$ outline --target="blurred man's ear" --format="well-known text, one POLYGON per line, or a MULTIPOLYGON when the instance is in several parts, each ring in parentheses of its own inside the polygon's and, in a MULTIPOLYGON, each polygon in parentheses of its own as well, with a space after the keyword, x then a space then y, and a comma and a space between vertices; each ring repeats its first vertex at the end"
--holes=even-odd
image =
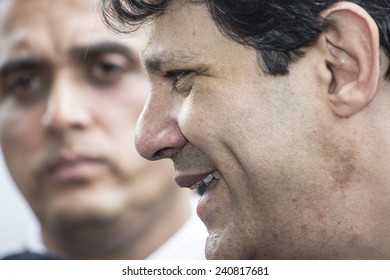
POLYGON ((319 42, 325 45, 322 49, 325 56, 326 69, 331 73, 327 77, 327 100, 332 111, 339 117, 349 117, 360 111, 371 102, 375 95, 380 75, 380 59, 379 30, 374 20, 362 7, 350 2, 338 2, 321 13, 322 18, 331 23, 330 27, 324 31, 319 42))

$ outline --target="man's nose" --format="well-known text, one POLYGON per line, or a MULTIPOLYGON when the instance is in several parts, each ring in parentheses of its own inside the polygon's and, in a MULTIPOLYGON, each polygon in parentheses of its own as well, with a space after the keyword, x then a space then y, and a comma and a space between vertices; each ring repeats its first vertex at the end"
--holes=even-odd
POLYGON ((138 120, 136 129, 135 142, 136 148, 139 154, 145 158, 151 160, 158 160, 164 158, 170 158, 179 151, 186 145, 187 140, 182 133, 178 124, 172 108, 170 102, 166 100, 160 100, 160 103, 155 97, 150 96, 138 120))
POLYGON ((87 107, 88 103, 93 102, 93 100, 87 100, 81 83, 69 73, 63 70, 63 72, 57 73, 53 81, 49 95, 46 109, 42 119, 43 126, 49 131, 54 132, 63 132, 70 129, 85 129, 92 123, 92 117, 87 107))

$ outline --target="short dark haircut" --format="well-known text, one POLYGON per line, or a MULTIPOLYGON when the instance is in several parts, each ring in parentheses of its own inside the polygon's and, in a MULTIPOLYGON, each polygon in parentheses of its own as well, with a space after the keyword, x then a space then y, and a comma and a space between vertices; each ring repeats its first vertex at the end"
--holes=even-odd
MULTIPOLYGON (((273 75, 287 75, 289 64, 304 55, 304 49, 314 44, 322 32, 332 24, 320 18, 319 13, 339 0, 200 0, 173 0, 178 1, 201 2, 205 3, 213 19, 223 33, 232 39, 242 44, 252 47, 258 51, 260 63, 264 71, 273 75)), ((106 23, 117 32, 130 32, 138 28, 145 22, 154 17, 161 16, 172 0, 102 0, 103 17, 106 23)), ((369 13, 378 25, 380 34, 380 43, 386 55, 390 58, 390 0, 349 0, 359 5, 369 13)), ((390 80, 390 66, 385 76, 390 80)))

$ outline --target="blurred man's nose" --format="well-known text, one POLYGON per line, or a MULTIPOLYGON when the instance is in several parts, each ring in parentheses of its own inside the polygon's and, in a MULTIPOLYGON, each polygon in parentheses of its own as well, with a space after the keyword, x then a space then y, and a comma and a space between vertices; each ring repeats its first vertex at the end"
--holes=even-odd
POLYGON ((186 145, 187 140, 182 133, 173 112, 174 111, 169 101, 165 99, 158 99, 152 95, 149 98, 138 120, 135 138, 135 142, 137 150, 141 156, 150 160, 156 160, 164 158, 170 158, 186 145))
POLYGON ((88 102, 93 102, 93 100, 86 100, 85 94, 82 89, 81 85, 74 76, 66 71, 61 71, 55 75, 49 94, 48 100, 45 112, 42 119, 42 123, 47 130, 53 132, 62 132, 71 129, 85 129, 92 123, 92 117, 87 107, 88 102))

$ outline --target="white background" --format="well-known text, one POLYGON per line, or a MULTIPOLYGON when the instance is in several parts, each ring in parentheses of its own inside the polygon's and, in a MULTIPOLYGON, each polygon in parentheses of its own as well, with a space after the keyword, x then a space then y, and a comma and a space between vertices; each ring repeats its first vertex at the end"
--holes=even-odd
POLYGON ((29 206, 15 186, 9 174, 5 165, 2 153, 0 148, 0 258, 7 254, 19 251, 24 247, 29 230, 36 221, 29 206))

